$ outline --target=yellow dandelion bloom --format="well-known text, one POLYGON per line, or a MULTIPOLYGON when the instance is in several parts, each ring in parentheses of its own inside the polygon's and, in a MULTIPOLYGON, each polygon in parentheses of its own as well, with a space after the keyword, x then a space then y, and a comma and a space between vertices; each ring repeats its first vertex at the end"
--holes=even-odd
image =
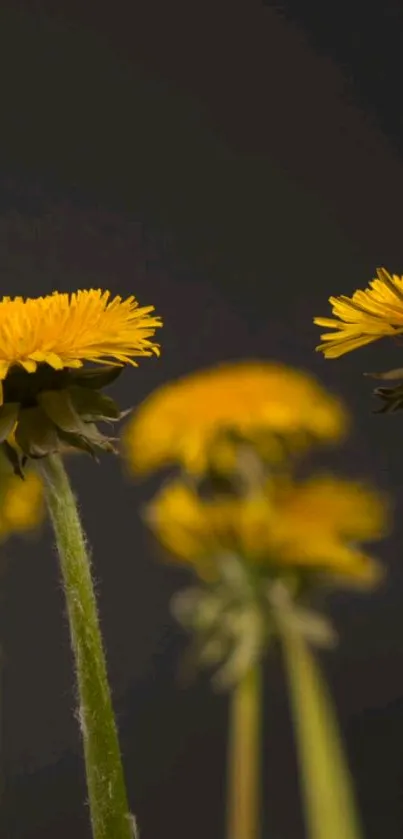
POLYGON ((403 333, 403 276, 389 274, 385 269, 377 269, 377 277, 371 281, 368 289, 355 291, 352 297, 342 296, 329 298, 335 319, 317 317, 313 321, 318 325, 332 330, 321 335, 322 343, 316 349, 329 358, 336 358, 350 351, 385 337, 395 337, 403 333))
POLYGON ((357 546, 357 542, 379 539, 386 530, 386 509, 383 499, 375 492, 359 484, 325 476, 316 478, 301 484, 286 483, 276 487, 268 487, 267 492, 244 497, 218 498, 202 501, 191 487, 178 480, 166 485, 149 506, 146 519, 160 542, 173 557, 194 567, 202 578, 214 578, 216 557, 225 552, 235 552, 250 562, 282 571, 286 568, 327 572, 366 583, 374 583, 379 577, 380 569, 377 563, 357 546))
POLYGON ((388 514, 386 501, 379 493, 363 484, 330 476, 316 476, 301 484, 296 484, 280 490, 273 506, 271 525, 272 552, 280 557, 281 563, 308 568, 322 568, 342 576, 353 577, 363 581, 372 582, 379 578, 381 567, 361 550, 358 543, 380 539, 386 531, 388 514))
POLYGON ((125 300, 118 296, 112 298, 109 291, 90 289, 68 294, 55 293, 40 298, 5 297, 0 302, 0 443, 17 472, 22 473, 17 454, 22 451, 24 457, 39 457, 68 448, 77 448, 93 454, 101 450, 114 450, 112 439, 103 436, 96 426, 97 421, 117 421, 123 416, 113 401, 98 391, 114 380, 125 365, 137 365, 135 357, 159 354, 159 346, 153 340, 156 328, 162 326, 160 318, 152 316, 153 307, 140 307, 132 295, 125 300), (102 367, 84 368, 85 361, 102 367))
POLYGON ((224 462, 231 463, 231 438, 224 439, 227 433, 233 433, 260 446, 260 451, 270 455, 276 452, 276 436, 287 440, 290 445, 304 445, 311 439, 326 441, 341 438, 347 426, 347 415, 339 401, 328 393, 309 375, 281 364, 256 361, 245 361, 224 364, 189 376, 164 386, 154 392, 132 416, 123 433, 123 450, 130 468, 135 472, 142 473, 177 462, 181 463, 190 471, 201 472, 206 468, 214 448, 224 462))
POLYGON ((159 351, 158 346, 151 340, 157 327, 161 326, 161 318, 149 316, 154 307, 139 307, 136 298, 131 296, 124 300, 118 296, 111 299, 110 292, 98 289, 80 290, 72 294, 56 293, 40 298, 4 297, 0 303, 0 379, 4 380, 12 365, 19 365, 30 373, 35 372, 39 364, 45 363, 56 370, 81 367, 84 361, 106 364, 113 360, 121 364, 135 364, 133 356, 148 356, 159 351))
POLYGON ((14 533, 31 531, 40 526, 44 517, 44 504, 42 483, 39 477, 31 470, 27 471, 24 482, 13 474, 11 467, 4 456, 0 455, 0 540, 4 541, 14 533))

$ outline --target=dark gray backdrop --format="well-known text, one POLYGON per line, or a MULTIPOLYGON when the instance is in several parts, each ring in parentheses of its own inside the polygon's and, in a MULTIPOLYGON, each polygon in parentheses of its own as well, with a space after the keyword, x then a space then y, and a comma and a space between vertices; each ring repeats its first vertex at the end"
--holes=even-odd
MULTIPOLYGON (((401 417, 373 417, 370 412, 370 384, 361 371, 399 363, 400 349, 380 344, 334 362, 326 362, 312 351, 319 338, 312 315, 328 313, 327 297, 366 284, 378 264, 403 273, 402 210, 403 185, 400 63, 396 58, 403 34, 401 8, 392 2, 374 3, 377 13, 330 3, 326 22, 313 3, 260 6, 248 3, 123 2, 103 7, 70 3, 2 3, 0 7, 0 294, 36 294, 98 285, 154 305, 165 320, 162 357, 125 374, 115 388, 123 405, 137 403, 161 382, 217 360, 253 356, 275 358, 310 369, 348 400, 355 415, 355 431, 342 453, 320 456, 319 466, 336 465, 350 475, 372 478, 395 494, 397 510, 394 534, 378 551, 390 571, 384 587, 371 597, 336 595, 330 604, 343 638, 338 652, 324 661, 338 703, 369 839, 400 837, 403 826, 403 613, 401 417)), ((186 641, 169 616, 168 597, 188 579, 183 572, 158 564, 137 512, 158 482, 128 483, 117 460, 105 458, 100 467, 82 458, 70 464, 93 549, 103 625, 133 807, 138 816, 144 839, 223 837, 226 699, 212 695, 205 678, 184 692, 176 684, 176 664, 186 641)), ((80 745, 75 717, 69 645, 62 594, 48 530, 31 544, 15 538, 3 548, 0 599, 0 641, 4 653, 1 762, 3 777, 2 835, 10 839, 89 839, 80 745)), ((266 839, 303 839, 296 771, 280 664, 274 656, 266 670, 265 788, 268 804, 266 839)))

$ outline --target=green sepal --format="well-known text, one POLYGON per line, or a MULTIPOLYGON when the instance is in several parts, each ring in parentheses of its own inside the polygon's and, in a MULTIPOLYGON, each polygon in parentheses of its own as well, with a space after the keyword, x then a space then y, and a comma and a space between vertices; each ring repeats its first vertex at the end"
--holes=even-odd
POLYGON ((72 405, 77 413, 84 422, 108 421, 110 422, 119 420, 121 417, 121 413, 118 407, 112 398, 97 390, 90 389, 80 386, 75 385, 68 388, 68 393, 70 397, 72 405))
POLYGON ((97 443, 90 443, 87 437, 83 437, 79 434, 68 434, 67 432, 59 430, 58 435, 60 440, 64 445, 90 455, 94 460, 98 461, 97 455, 103 452, 109 452, 113 454, 117 454, 117 452, 110 440, 106 437, 97 443))
POLYGON ((12 432, 19 415, 20 407, 19 403, 5 403, 0 408, 0 442, 3 442, 12 432))
POLYGON ((89 445, 103 451, 115 451, 113 444, 119 438, 105 436, 94 423, 85 423, 85 431, 82 435, 81 432, 78 436, 83 438, 89 445))
POLYGON ((46 414, 43 409, 40 407, 28 408, 20 412, 19 419, 15 434, 16 442, 26 456, 33 458, 40 458, 56 452, 60 450, 60 444, 56 427, 46 414))
POLYGON ((85 434, 79 436, 84 436, 87 441, 92 445, 108 451, 114 451, 114 446, 113 448, 112 443, 117 441, 118 438, 114 437, 110 437, 103 434, 98 428, 95 423, 89 422, 91 423, 85 423, 85 434))
POLYGON ((26 456, 21 459, 16 449, 6 440, 0 444, 4 455, 10 464, 13 470, 14 474, 22 479, 25 479, 24 471, 23 470, 25 466, 26 462, 26 456))
POLYGON ((83 387, 98 390, 108 386, 116 380, 121 374, 125 365, 120 366, 116 365, 111 366, 109 365, 99 368, 79 368, 73 371, 69 370, 69 382, 83 387))
MULTIPOLYGON (((57 428, 58 438, 68 445, 93 454, 96 451, 116 452, 112 443, 115 438, 110 438, 101 433, 95 423, 85 421, 75 409, 69 390, 49 391, 39 395, 38 400, 47 416, 57 428)), ((94 397, 96 402, 97 397, 94 392, 94 397)))
POLYGON ((86 430, 86 425, 77 412, 73 404, 68 389, 44 391, 38 395, 38 402, 41 407, 49 419, 60 429, 65 432, 79 434, 85 436, 86 430))
POLYGON ((374 413, 378 413, 395 412, 403 409, 403 385, 400 385, 394 388, 378 388, 374 391, 374 395, 380 398, 384 403, 381 407, 374 411, 374 413))
POLYGON ((97 459, 95 454, 105 452, 117 454, 117 450, 113 444, 113 438, 109 438, 101 434, 95 426, 88 424, 89 428, 89 432, 88 436, 72 433, 65 432, 59 429, 58 432, 59 439, 66 445, 79 450, 90 455, 97 459))

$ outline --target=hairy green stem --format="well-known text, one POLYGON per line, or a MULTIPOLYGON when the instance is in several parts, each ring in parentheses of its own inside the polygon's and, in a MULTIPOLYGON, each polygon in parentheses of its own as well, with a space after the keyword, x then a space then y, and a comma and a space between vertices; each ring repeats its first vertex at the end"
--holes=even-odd
POLYGON ((344 755, 342 741, 329 692, 307 642, 293 630, 284 628, 282 635, 283 648, 289 684, 291 707, 294 719, 307 833, 309 839, 359 839, 362 835, 355 804, 349 768, 344 755))
POLYGON ((261 675, 259 665, 254 665, 233 689, 230 699, 229 736, 227 775, 227 839, 258 839, 260 832, 260 792, 261 780, 260 763, 261 741, 260 737, 261 723, 261 675))
POLYGON ((112 706, 89 557, 74 495, 61 459, 57 454, 40 460, 40 470, 44 479, 46 499, 56 538, 66 599, 72 646, 75 659, 79 706, 78 711, 83 739, 86 773, 93 839, 133 839, 133 819, 129 812, 117 732, 112 706))

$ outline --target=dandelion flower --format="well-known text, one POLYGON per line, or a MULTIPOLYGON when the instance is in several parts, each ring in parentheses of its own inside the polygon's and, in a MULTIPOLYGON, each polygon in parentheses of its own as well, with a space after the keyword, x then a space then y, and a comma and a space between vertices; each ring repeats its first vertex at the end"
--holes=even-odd
POLYGON ((395 337, 403 334, 403 276, 389 274, 383 267, 377 270, 377 277, 371 281, 368 289, 355 291, 351 298, 346 296, 330 297, 334 319, 317 317, 313 320, 317 325, 328 328, 334 331, 321 334, 322 343, 316 348, 328 358, 336 358, 350 351, 385 337, 395 337))
POLYGON ((100 420, 114 421, 123 416, 112 400, 100 393, 99 389, 113 381, 125 365, 137 365, 136 357, 158 354, 159 348, 153 340, 155 329, 161 326, 160 318, 152 316, 153 307, 140 307, 133 295, 125 300, 118 296, 112 299, 108 291, 90 289, 68 294, 55 293, 40 298, 5 297, 0 303, 0 440, 18 472, 15 448, 10 442, 10 434, 24 456, 41 457, 69 446, 92 452, 114 449, 110 439, 101 434, 95 423, 100 420), (86 361, 102 367, 89 369, 83 366, 86 361))
POLYGON ((134 472, 143 473, 178 462, 190 471, 197 473, 206 469, 213 453, 225 463, 231 464, 234 436, 258 446, 260 454, 277 455, 279 438, 294 446, 306 445, 311 440, 327 441, 336 440, 342 436, 347 426, 347 416, 339 401, 328 393, 310 376, 281 364, 255 361, 234 362, 228 363, 191 375, 162 387, 153 393, 133 415, 123 433, 123 447, 129 466, 134 472))
MULTIPOLYGON (((20 495, 15 494, 12 485, 4 487, 4 527, 22 527, 32 513, 30 492, 35 488, 23 469, 28 458, 39 459, 36 467, 43 479, 44 496, 56 539, 66 600, 72 646, 75 662, 91 824, 94 836, 117 836, 128 839, 133 835, 133 821, 129 811, 116 724, 114 719, 86 537, 83 531, 74 494, 60 454, 69 449, 83 450, 93 455, 100 451, 115 451, 112 438, 101 433, 96 424, 100 421, 112 422, 121 419, 122 413, 112 399, 101 393, 101 389, 113 381, 125 365, 137 365, 136 358, 159 352, 153 340, 155 329, 161 325, 160 319, 151 315, 153 307, 140 308, 135 298, 110 297, 110 292, 92 289, 69 294, 56 293, 35 299, 5 297, 0 303, 0 447, 17 474, 24 478, 20 495), (94 368, 85 368, 85 362, 95 364, 94 368)), ((2 511, 0 503, 0 528, 2 511)))
POLYGON ((133 295, 125 300, 118 296, 111 300, 109 291, 91 289, 78 291, 70 295, 56 292, 48 296, 30 299, 4 297, 0 304, 0 379, 4 381, 11 366, 19 365, 30 373, 36 372, 38 364, 45 363, 56 370, 81 367, 84 362, 108 363, 111 359, 123 364, 135 364, 133 357, 150 355, 158 351, 158 346, 151 339, 156 328, 162 324, 159 318, 149 316, 154 307, 139 307, 133 295))
POLYGON ((380 566, 360 549, 357 543, 379 539, 386 530, 386 509, 383 499, 374 491, 360 484, 325 476, 314 478, 301 484, 285 483, 269 486, 266 491, 243 497, 216 498, 208 501, 202 500, 190 486, 179 480, 167 484, 148 507, 147 521, 160 542, 173 557, 194 567, 202 579, 214 578, 216 558, 227 552, 237 554, 248 562, 282 574, 285 570, 296 569, 307 572, 328 572, 343 578, 370 584, 376 582, 380 573, 380 566))

